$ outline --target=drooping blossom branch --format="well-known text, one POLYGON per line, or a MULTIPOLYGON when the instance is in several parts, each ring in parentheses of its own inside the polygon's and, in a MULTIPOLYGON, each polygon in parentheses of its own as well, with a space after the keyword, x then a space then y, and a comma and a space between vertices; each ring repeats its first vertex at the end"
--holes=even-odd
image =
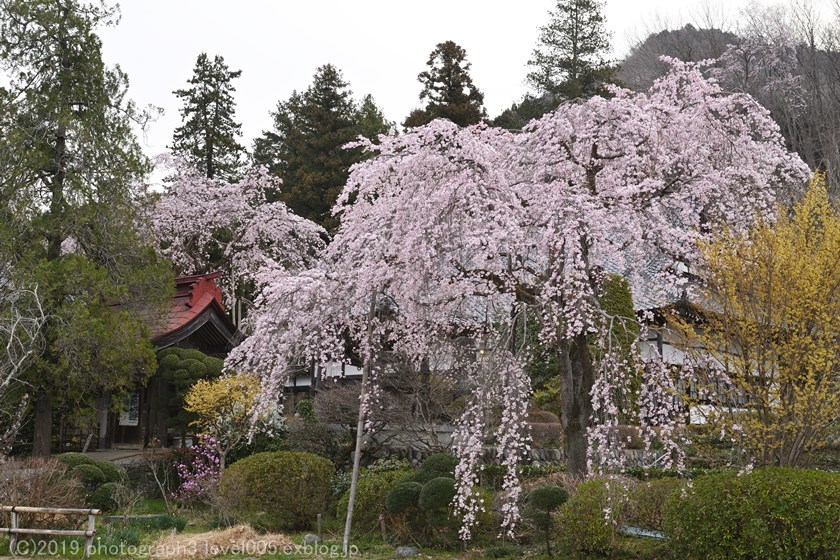
POLYGON ((313 269, 295 276, 278 275, 265 285, 254 335, 230 355, 231 366, 263 375, 265 400, 276 399, 291 371, 317 363, 352 360, 354 353, 375 343, 416 361, 447 347, 453 372, 471 381, 475 393, 460 424, 457 504, 463 511, 462 537, 467 538, 478 506, 472 496, 485 436, 505 447, 506 531, 515 527, 517 487, 515 464, 527 444, 524 422, 530 386, 521 366, 527 346, 515 342, 527 316, 539 321, 541 342, 556 353, 563 379, 562 417, 570 471, 587 471, 587 443, 602 441, 599 457, 617 457, 621 441, 587 429, 600 422, 613 427, 619 403, 611 395, 629 381, 628 369, 638 368, 643 378, 638 419, 661 439, 679 431, 671 427, 681 411, 669 404, 675 389, 667 369, 647 366, 610 348, 598 297, 604 269, 629 278, 637 299, 654 305, 690 290, 686 276, 696 262, 696 243, 723 221, 738 229, 773 210, 777 196, 800 186, 808 171, 802 162, 787 152, 771 117, 747 95, 730 95, 702 76, 701 65, 670 60, 673 70, 643 94, 615 88, 613 97, 565 105, 530 125, 519 135, 481 125, 462 129, 445 120, 362 144, 374 156, 355 166, 334 211, 341 215, 341 227, 313 269), (502 420, 490 427, 481 411, 502 403, 502 420), (380 294, 375 329, 370 330, 369 294, 380 294), (493 355, 486 368, 475 361, 476 341, 493 355), (502 395, 480 382, 483 375, 491 375, 502 395), (472 340, 472 357, 462 342, 472 340))
POLYGON ((264 275, 305 270, 314 262, 314 256, 323 246, 323 230, 317 225, 292 213, 283 202, 267 202, 265 193, 281 189, 282 185, 262 167, 251 168, 237 181, 231 183, 208 178, 181 160, 173 157, 161 156, 156 159, 157 167, 169 173, 164 182, 166 190, 151 210, 150 223, 162 255, 170 259, 181 274, 195 274, 218 270, 223 271, 224 292, 229 304, 240 285, 248 284, 262 289, 264 275))

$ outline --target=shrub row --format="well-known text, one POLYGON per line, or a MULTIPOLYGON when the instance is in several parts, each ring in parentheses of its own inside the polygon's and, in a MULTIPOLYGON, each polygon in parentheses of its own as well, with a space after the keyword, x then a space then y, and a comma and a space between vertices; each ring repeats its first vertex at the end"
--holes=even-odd
POLYGON ((229 466, 222 476, 219 488, 221 500, 234 512, 258 527, 269 531, 307 529, 311 527, 318 514, 326 511, 330 494, 330 484, 334 469, 332 462, 313 454, 302 452, 264 452, 249 456, 229 466))
POLYGON ((665 530, 673 557, 689 560, 745 560, 759 558, 786 560, 820 560, 840 557, 840 474, 805 469, 763 468, 744 475, 729 471, 699 477, 689 486, 682 480, 668 477, 635 484, 627 481, 589 480, 579 485, 575 493, 558 514, 559 536, 573 548, 589 554, 609 554, 616 541, 616 532, 622 524, 653 530, 665 530))
POLYGON ((840 474, 813 470, 782 468, 763 468, 742 476, 731 473, 716 474, 700 478, 684 493, 674 493, 669 499, 665 515, 664 527, 670 539, 671 548, 678 557, 701 560, 743 560, 761 558, 801 560, 837 558, 840 554, 840 474))
POLYGON ((57 460, 65 465, 70 476, 82 482, 87 491, 85 501, 88 506, 106 511, 113 511, 119 508, 121 503, 129 503, 130 491, 126 485, 129 481, 125 468, 110 462, 94 460, 86 454, 75 452, 69 452, 55 456, 57 460))

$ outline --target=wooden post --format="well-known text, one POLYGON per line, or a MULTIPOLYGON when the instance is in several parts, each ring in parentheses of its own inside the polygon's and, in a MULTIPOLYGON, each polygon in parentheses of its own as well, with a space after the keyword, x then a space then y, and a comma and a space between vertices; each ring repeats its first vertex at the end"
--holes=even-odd
POLYGON ((82 453, 87 453, 88 449, 93 437, 93 433, 89 433, 87 437, 86 441, 82 450, 82 453))
POLYGON ((383 543, 387 543, 387 535, 386 531, 385 518, 383 514, 380 514, 378 520, 379 518, 380 531, 381 529, 381 535, 383 543))
POLYGON ((12 508, 10 515, 10 519, 11 523, 10 528, 13 531, 9 533, 9 551, 11 555, 16 555, 17 541, 17 535, 18 523, 17 512, 12 508))
POLYGON ((85 552, 84 557, 89 558, 92 551, 93 537, 95 533, 95 517, 92 509, 88 515, 88 531, 86 537, 85 552))
POLYGON ((317 530, 318 542, 319 544, 323 542, 322 533, 322 514, 318 513, 320 514, 317 514, 317 530))

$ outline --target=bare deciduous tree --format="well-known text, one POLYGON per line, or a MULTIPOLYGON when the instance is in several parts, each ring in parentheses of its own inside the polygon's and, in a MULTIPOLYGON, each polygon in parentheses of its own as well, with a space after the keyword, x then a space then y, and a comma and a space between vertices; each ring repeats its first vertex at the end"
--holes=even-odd
POLYGON ((41 333, 46 317, 37 287, 31 289, 21 288, 12 283, 6 274, 0 272, 0 349, 0 457, 8 453, 23 423, 30 397, 26 393, 8 408, 3 406, 5 395, 20 383, 20 375, 32 362, 43 348, 43 340, 41 333))

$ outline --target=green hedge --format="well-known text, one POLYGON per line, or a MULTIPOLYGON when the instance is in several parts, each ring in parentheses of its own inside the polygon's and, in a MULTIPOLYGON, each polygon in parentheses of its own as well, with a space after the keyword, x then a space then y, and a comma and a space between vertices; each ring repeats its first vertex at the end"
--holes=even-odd
POLYGON ((587 553, 600 554, 609 554, 614 544, 616 535, 615 526, 607 520, 605 510, 609 508, 611 512, 611 518, 619 518, 624 505, 624 492, 619 482, 609 482, 594 478, 579 485, 570 499, 560 508, 558 517, 560 532, 559 537, 567 542, 575 549, 587 553))
POLYGON ((838 558, 840 549, 840 474, 812 470, 785 468, 763 468, 741 476, 734 473, 716 474, 695 479, 693 487, 683 493, 676 493, 670 498, 665 512, 664 527, 675 555, 680 558, 703 560, 743 560, 761 558, 784 560, 810 560, 838 558))
POLYGON ((456 494, 456 482, 453 478, 445 477, 437 477, 427 482, 423 487, 419 495, 418 502, 419 508, 425 511, 440 510, 448 510, 452 501, 456 494))
POLYGON ((333 464, 328 460, 313 454, 301 452, 264 452, 249 456, 229 466, 225 471, 220 482, 220 495, 232 510, 245 517, 258 526, 271 531, 305 529, 312 526, 318 514, 326 511, 331 490, 330 484, 334 469, 333 464))
POLYGON ((663 526, 664 511, 671 496, 685 485, 685 480, 677 478, 666 477, 638 483, 631 491, 628 504, 626 522, 630 525, 650 530, 661 531, 663 526))
POLYGON ((71 476, 75 477, 82 481, 87 487, 96 487, 107 481, 106 480, 106 476, 99 467, 93 464, 79 464, 70 471, 71 476))
MULTIPOLYGON (((353 517, 353 530, 359 532, 367 532, 374 531, 379 525, 379 516, 386 514, 386 498, 394 487, 411 475, 411 470, 396 470, 372 472, 364 468, 360 473, 357 488, 353 517)), ((346 517, 349 495, 349 489, 344 492, 337 505, 337 518, 343 521, 346 517)))

